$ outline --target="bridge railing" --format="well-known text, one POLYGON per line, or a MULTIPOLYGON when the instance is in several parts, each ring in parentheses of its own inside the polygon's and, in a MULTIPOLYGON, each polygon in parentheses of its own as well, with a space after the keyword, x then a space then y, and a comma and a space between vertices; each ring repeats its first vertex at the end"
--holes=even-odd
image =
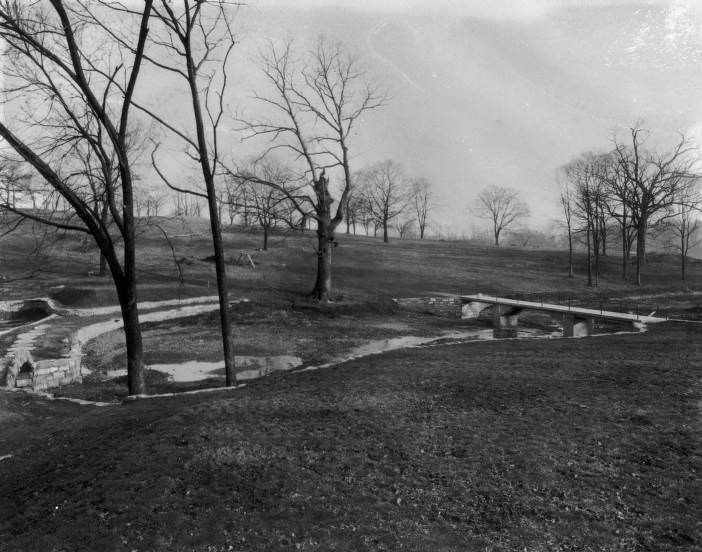
POLYGON ((552 304, 574 308, 583 308, 595 310, 602 312, 616 312, 633 314, 639 316, 647 316, 651 315, 663 318, 690 320, 702 320, 702 312, 687 311, 666 306, 659 302, 617 298, 613 299, 576 296, 570 293, 553 292, 549 293, 535 292, 498 292, 493 295, 517 301, 541 304, 552 304))
POLYGON ((575 308, 585 308, 604 311, 634 314, 638 316, 647 316, 651 315, 664 318, 683 320, 695 320, 702 321, 702 308, 695 308, 691 309, 681 306, 668 305, 661 301, 637 299, 584 297, 568 292, 540 292, 504 291, 465 289, 460 289, 458 295, 473 295, 480 291, 487 295, 493 295, 509 299, 540 304, 553 304, 575 308))
POLYGON ((547 303, 554 304, 576 308, 583 308, 595 310, 602 312, 614 312, 634 314, 638 316, 659 315, 665 317, 665 313, 662 313, 660 304, 655 302, 649 302, 621 299, 617 299, 577 297, 571 294, 527 294, 517 293, 513 295, 515 299, 540 303, 540 304, 547 303))

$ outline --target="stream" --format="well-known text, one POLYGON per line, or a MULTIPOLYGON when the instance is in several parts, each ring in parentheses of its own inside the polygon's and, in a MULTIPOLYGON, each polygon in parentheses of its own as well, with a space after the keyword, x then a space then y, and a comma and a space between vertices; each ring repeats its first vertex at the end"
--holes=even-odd
MULTIPOLYGON (((369 341, 331 359, 323 364, 303 366, 303 359, 297 356, 289 355, 253 356, 235 356, 235 362, 237 369, 237 380, 242 381, 251 380, 281 371, 288 371, 300 368, 304 371, 326 368, 352 360, 396 350, 449 343, 510 338, 530 338, 559 336, 561 331, 553 332, 531 329, 520 330, 517 334, 497 335, 493 329, 476 328, 468 330, 446 332, 436 336, 403 336, 369 341)), ((224 378, 224 361, 187 361, 182 363, 152 364, 148 368, 167 374, 175 382, 194 382, 212 378, 224 378)), ((108 377, 126 376, 126 370, 108 371, 108 377)))

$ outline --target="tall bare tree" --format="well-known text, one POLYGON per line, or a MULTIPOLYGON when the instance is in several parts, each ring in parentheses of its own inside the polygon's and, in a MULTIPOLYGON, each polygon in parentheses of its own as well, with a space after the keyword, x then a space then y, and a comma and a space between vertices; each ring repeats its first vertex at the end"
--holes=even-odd
POLYGON ((145 0, 137 12, 135 23, 126 35, 130 48, 119 48, 111 36, 99 27, 84 23, 79 5, 58 0, 25 3, 7 0, 0 2, 0 38, 4 41, 5 113, 11 109, 19 115, 0 122, 0 137, 64 199, 69 211, 64 218, 46 217, 39 213, 22 211, 22 215, 30 219, 65 229, 84 233, 92 237, 107 260, 117 292, 124 322, 129 392, 133 394, 145 392, 142 342, 137 303, 134 204, 134 179, 128 152, 127 138, 130 127, 130 108, 142 63, 153 1, 145 0), (76 134, 93 155, 95 172, 111 173, 110 160, 115 159, 117 177, 105 179, 103 191, 109 208, 109 224, 115 227, 122 243, 119 248, 99 209, 95 209, 95 197, 83 173, 74 175, 68 162, 76 134), (57 113, 70 122, 71 139, 66 147, 61 140, 68 127, 43 124, 57 113), (111 48, 118 50, 117 60, 110 56, 111 48), (118 81, 122 83, 122 90, 116 90, 118 81), (42 125, 39 134, 35 130, 37 125, 42 125))
POLYGON ((178 65, 164 65, 152 57, 147 58, 158 66, 182 77, 187 84, 190 95, 195 138, 189 133, 178 131, 173 125, 163 122, 163 118, 155 115, 153 110, 147 111, 195 152, 193 158, 199 162, 205 189, 213 244, 216 276, 217 281, 226 384, 230 386, 236 383, 233 329, 228 310, 229 304, 225 259, 215 180, 220 162, 219 128, 224 114, 224 97, 228 80, 228 60, 236 42, 234 36, 228 11, 229 2, 222 0, 210 2, 183 0, 178 8, 171 1, 162 0, 153 11, 165 27, 164 36, 153 42, 170 50, 175 60, 182 59, 185 67, 178 65))
POLYGON ((563 218, 567 233, 568 249, 568 274, 569 278, 574 278, 573 255, 574 250, 573 245, 573 216, 574 208, 573 188, 567 177, 567 171, 566 167, 561 167, 557 173, 557 177, 559 188, 559 202, 562 210, 563 218))
POLYGON ((636 229, 632 222, 630 210, 630 198, 632 193, 631 184, 624 175, 616 155, 611 152, 601 156, 602 177, 605 185, 605 196, 603 204, 608 213, 609 217, 618 223, 621 245, 621 276, 624 281, 628 278, 628 269, 631 250, 636 234, 636 229))
POLYGON ((416 178, 411 181, 411 190, 412 201, 416 218, 420 239, 424 239, 430 207, 432 201, 431 184, 429 180, 423 177, 416 178))
POLYGON ((344 217, 346 224, 346 234, 350 234, 352 228, 354 236, 356 233, 357 224, 361 216, 361 212, 364 207, 363 204, 363 198, 355 182, 347 195, 344 210, 344 217))
POLYGON ((491 223, 495 246, 499 246, 500 237, 503 231, 507 229, 520 219, 527 217, 530 213, 528 205, 521 199, 518 191, 510 188, 495 186, 489 186, 481 191, 478 197, 475 213, 479 218, 488 219, 491 223))
POLYGON ((681 280, 686 281, 687 261, 691 248, 699 244, 702 240, 699 236, 699 231, 702 224, 700 220, 700 207, 702 200, 697 183, 686 190, 686 196, 680 198, 670 209, 669 217, 666 221, 666 228, 671 235, 669 243, 672 248, 680 254, 680 260, 681 280))
POLYGON ((280 190, 289 189, 288 182, 293 178, 289 171, 273 157, 265 159, 256 160, 246 174, 257 176, 257 181, 251 181, 245 180, 240 183, 233 182, 233 186, 241 186, 246 188, 246 192, 233 195, 234 201, 245 201, 246 205, 237 205, 237 209, 244 209, 263 232, 263 238, 262 249, 267 251, 270 233, 276 228, 284 225, 290 227, 294 226, 293 215, 294 210, 286 194, 280 190), (270 186, 261 182, 272 182, 277 186, 270 186))
MULTIPOLYGON (((207 202, 213 244, 225 368, 226 386, 236 383, 233 334, 228 308, 229 303, 224 252, 219 212, 216 179, 221 163, 219 131, 224 115, 224 95, 228 84, 229 58, 236 42, 233 33, 231 7, 237 4, 226 0, 181 0, 177 2, 161 0, 154 3, 150 22, 153 26, 148 49, 143 57, 156 69, 182 79, 190 99, 191 129, 183 128, 182 119, 170 120, 159 111, 162 101, 156 107, 136 98, 131 99, 134 106, 153 120, 173 139, 180 140, 186 154, 196 165, 201 174, 205 192, 181 188, 170 181, 166 173, 157 166, 156 150, 151 154, 154 168, 166 185, 180 193, 191 193, 207 202)), ((103 19, 102 12, 108 10, 128 16, 136 15, 129 4, 107 0, 97 0, 103 10, 93 10, 85 0, 79 0, 90 23, 100 26, 116 40, 122 48, 128 48, 130 44, 103 19)))
POLYGON ((685 190, 696 181, 695 159, 690 155, 696 147, 682 135, 668 152, 661 153, 647 147, 646 143, 651 133, 634 124, 628 131, 626 140, 615 136, 613 154, 617 160, 618 168, 628 189, 627 203, 632 222, 636 229, 636 284, 641 285, 641 269, 646 251, 646 240, 649 227, 655 222, 671 216, 668 208, 679 202, 679 198, 686 196, 685 190))
POLYGON ((403 170, 400 164, 391 160, 384 160, 360 172, 357 177, 361 185, 362 192, 368 209, 379 226, 383 228, 383 240, 386 244, 389 240, 389 226, 398 216, 406 210, 411 200, 411 192, 403 170))
POLYGON ((601 211, 603 202, 605 198, 605 182, 603 178, 603 156, 589 151, 565 166, 568 179, 573 183, 574 214, 584 227, 580 227, 581 232, 584 231, 586 236, 587 260, 587 286, 599 285, 600 269, 601 211))
POLYGON ((242 120, 242 129, 249 139, 268 139, 262 157, 275 150, 285 150, 298 164, 299 180, 284 188, 273 182, 263 182, 256 175, 246 174, 245 170, 238 170, 238 176, 269 185, 284 192, 304 221, 312 218, 316 223, 317 245, 317 264, 316 277, 311 296, 324 302, 329 299, 332 287, 332 271, 331 256, 336 230, 343 218, 343 212, 351 185, 351 161, 349 151, 352 133, 358 120, 367 112, 382 106, 383 98, 367 83, 356 59, 350 55, 341 44, 320 38, 314 49, 306 54, 298 57, 289 41, 281 48, 271 44, 267 54, 262 55, 263 72, 269 86, 269 91, 255 95, 257 102, 270 110, 270 118, 266 120, 242 120), (336 193, 331 192, 336 184, 336 193))

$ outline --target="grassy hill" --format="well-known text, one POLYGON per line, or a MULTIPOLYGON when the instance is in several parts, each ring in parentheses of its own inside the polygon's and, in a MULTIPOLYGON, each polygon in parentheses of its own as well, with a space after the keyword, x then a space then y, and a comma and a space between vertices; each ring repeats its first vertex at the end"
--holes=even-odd
MULTIPOLYGON (((0 389, 0 552, 19 550, 222 551, 495 550, 518 551, 699 550, 702 545, 700 403, 701 325, 667 322, 653 327, 645 334, 618 334, 582 339, 535 339, 448 344, 363 357, 317 371, 273 374, 236 389, 132 401, 109 407, 83 406, 0 389)), ((464 242, 400 241, 384 244, 374 238, 341 236, 333 256, 338 302, 327 309, 306 308, 303 296, 313 281, 313 239, 299 234, 275 237, 270 252, 255 252, 261 236, 233 230, 226 235, 228 255, 251 251, 258 267, 230 266, 231 293, 253 299, 247 308, 235 312, 238 351, 256 346, 272 355, 289 340, 314 355, 326 355, 341 339, 350 342, 419 329, 436 332, 458 322, 425 315, 420 322, 385 308, 384 298, 447 292, 575 294, 593 302, 615 297, 647 296, 691 306, 698 298, 700 263, 692 263, 689 284, 678 284, 676 259, 654 255, 648 260, 641 289, 619 281, 617 260, 607 260, 600 289, 585 288, 580 257, 577 279, 566 278, 564 252, 499 249, 464 242)), ((77 305, 112 302, 110 282, 87 274, 97 266, 96 252, 69 235, 39 259, 26 256, 33 239, 24 235, 2 241, 6 297, 52 292, 77 305), (12 280, 38 268, 35 278, 12 280)), ((201 220, 185 226, 167 220, 177 258, 183 259, 185 286, 179 286, 170 250, 153 228, 140 235, 140 291, 143 299, 214 293, 210 246, 201 220)), ((216 356, 216 316, 165 328, 145 327, 147 353, 173 354, 176 347, 203 348, 216 356)), ((90 362, 121 351, 121 341, 102 342, 88 350, 90 362)))
MULTIPOLYGON (((643 285, 638 287, 620 279, 620 260, 616 253, 602 259, 600 283, 596 289, 586 287, 584 253, 575 254, 575 278, 567 278, 567 252, 493 247, 465 241, 393 240, 386 245, 378 238, 339 234, 333 254, 333 282, 337 296, 349 300, 367 300, 379 297, 397 297, 446 293, 474 293, 564 295, 597 302, 603 299, 700 290, 702 286, 702 261, 690 259, 686 283, 680 281, 678 257, 651 252, 643 269, 643 285)), ((57 285, 92 290, 88 295, 77 293, 76 298, 102 303, 116 303, 109 278, 98 278, 90 274, 97 270, 99 255, 94 245, 70 234, 45 246, 40 256, 27 255, 34 249, 35 241, 30 232, 6 236, 0 243, 5 297, 47 294, 57 285)), ((212 253, 207 221, 200 219, 176 220, 162 219, 157 222, 170 237, 173 250, 156 227, 143 227, 138 240, 138 265, 141 300, 212 294, 215 290, 214 267, 207 259, 212 253), (180 262, 185 284, 180 285, 175 259, 180 262)), ((258 234, 235 228, 225 231, 224 238, 232 297, 238 297, 275 292, 301 296, 311 288, 315 271, 314 232, 291 232, 274 236, 268 251, 259 251, 263 239, 258 234), (243 250, 253 257, 256 268, 234 264, 243 250)))

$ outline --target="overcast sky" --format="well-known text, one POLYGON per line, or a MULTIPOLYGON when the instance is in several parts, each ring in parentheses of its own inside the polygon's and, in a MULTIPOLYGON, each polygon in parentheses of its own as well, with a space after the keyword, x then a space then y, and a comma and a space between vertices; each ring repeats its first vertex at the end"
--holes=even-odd
MULTIPOLYGON (((437 14, 459 16, 478 16, 494 18, 506 18, 529 19, 541 17, 555 9, 570 7, 580 8, 607 5, 633 4, 633 0, 256 0, 249 5, 270 6, 288 6, 295 5, 301 8, 319 8, 342 7, 380 12, 401 12, 407 14, 437 14)), ((639 4, 655 5, 668 3, 668 0, 642 0, 639 4)), ((699 3, 697 0, 684 0, 692 6, 699 3)))
MULTIPOLYGON (((287 36, 300 42, 324 34, 341 40, 365 62, 374 81, 389 91, 390 100, 382 112, 370 114, 359 130, 352 147, 356 167, 389 157, 402 163, 410 175, 425 176, 434 183, 441 208, 436 214, 444 228, 469 232, 476 221, 469 211, 478 191, 493 184, 519 189, 533 208, 532 226, 547 227, 559 214, 554 195, 556 168, 586 150, 611 148, 612 134, 642 119, 663 148, 675 133, 702 134, 702 0, 533 0, 405 1, 251 0, 241 13, 242 46, 265 36, 274 40, 287 36)), ((253 84, 248 81, 239 92, 244 98, 253 84)))
MULTIPOLYGON (((432 218, 445 231, 469 234, 477 222, 470 209, 481 189, 493 184, 518 189, 533 211, 529 225, 545 229, 559 216, 555 177, 556 169, 584 151, 610 149, 613 134, 640 120, 651 129, 654 141, 664 148, 677 131, 702 138, 702 0, 293 0, 248 0, 239 10, 235 25, 240 41, 234 51, 227 107, 239 116, 258 119, 262 114, 251 98, 254 91, 266 94, 254 55, 270 40, 293 38, 301 48, 314 42, 320 34, 342 42, 365 66, 370 83, 389 93, 386 105, 361 120, 351 143, 352 171, 375 162, 390 158, 402 164, 409 177, 426 177, 434 185, 436 203, 432 218)), ((144 100, 185 127, 189 126, 188 89, 161 72, 145 68, 138 89, 144 100)), ((161 159, 182 180, 189 179, 181 144, 161 159)), ((225 149, 238 161, 252 153, 233 130, 225 149)))

